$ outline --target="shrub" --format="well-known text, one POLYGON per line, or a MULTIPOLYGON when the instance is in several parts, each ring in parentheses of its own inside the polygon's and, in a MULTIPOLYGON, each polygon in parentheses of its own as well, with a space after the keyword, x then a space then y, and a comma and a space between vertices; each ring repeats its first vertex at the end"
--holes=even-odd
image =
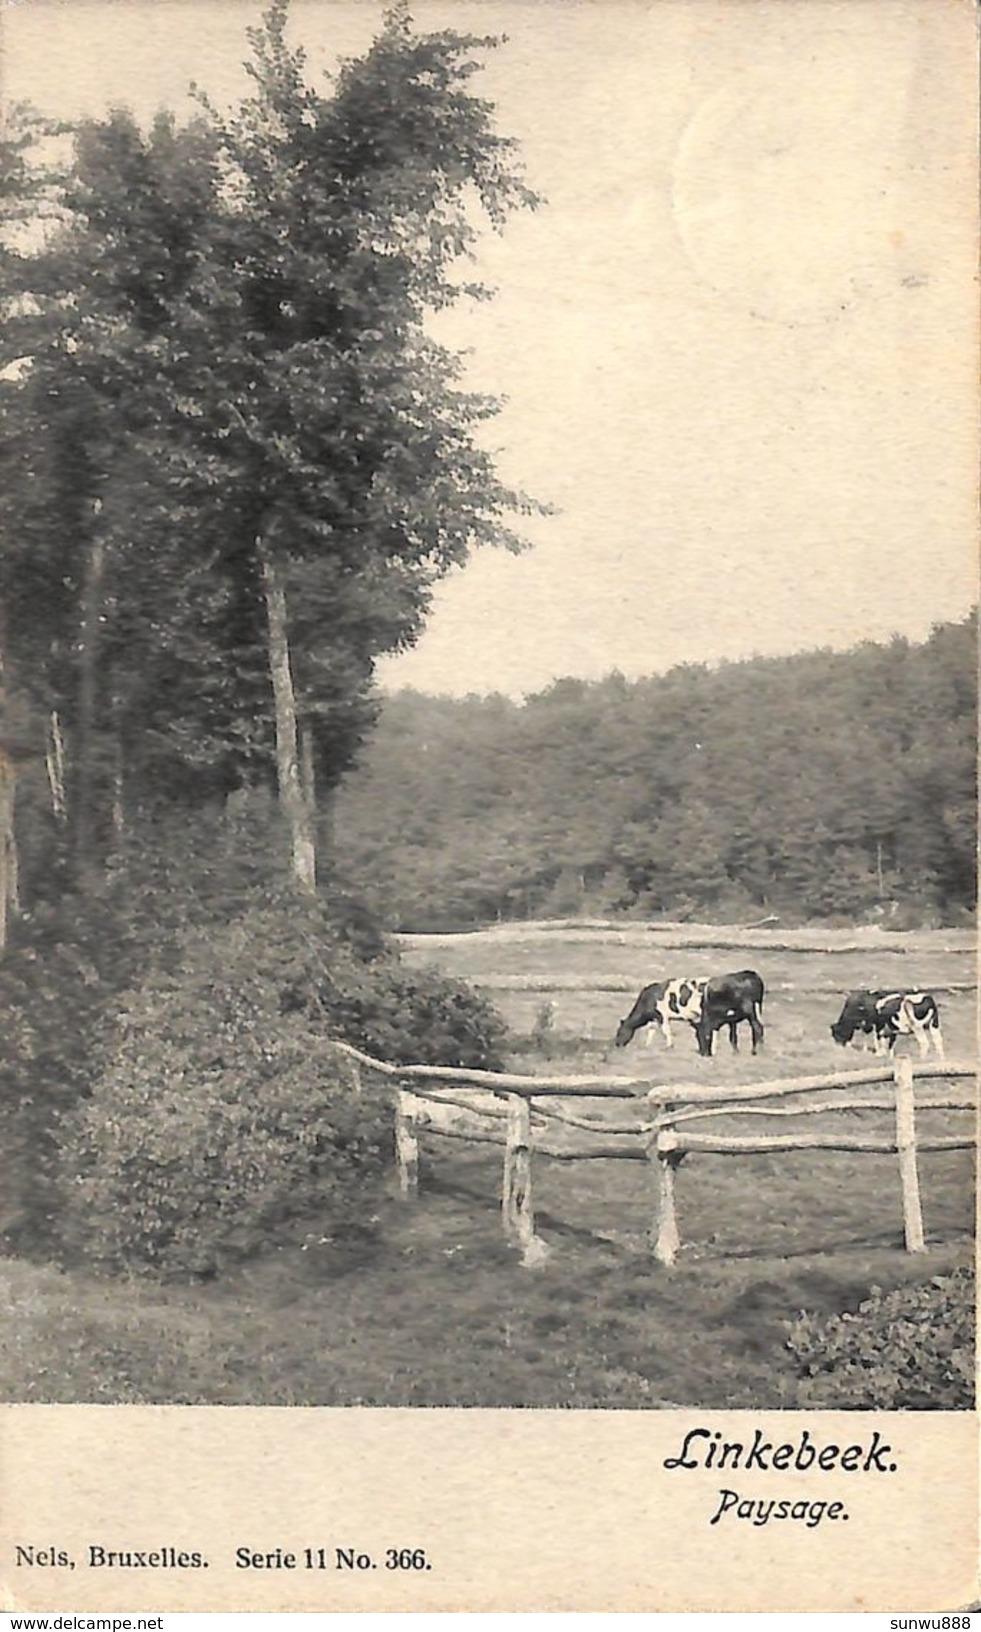
POLYGON ((124 1006, 94 1094, 76 1111, 62 1157, 66 1242, 105 1267, 206 1275, 267 1245, 285 1221, 312 1214, 327 1221, 362 1217, 370 1207, 370 1184, 390 1164, 391 1097, 381 1089, 356 1091, 350 1067, 328 1054, 324 1042, 303 1016, 283 1017, 267 986, 218 980, 205 985, 184 972, 176 977, 157 973, 124 1006))
POLYGON ((445 976, 434 969, 408 970, 401 962, 394 943, 381 933, 356 896, 334 889, 327 899, 259 894, 232 918, 209 923, 179 936, 169 961, 199 967, 206 979, 217 966, 231 979, 260 979, 283 1014, 304 1014, 315 1027, 322 1042, 326 1033, 393 1063, 422 1063, 499 1069, 506 1028, 496 1009, 462 981, 445 976))
POLYGON ((801 1377, 798 1402, 802 1407, 906 1409, 969 1409, 973 1407, 975 1366, 974 1357, 975 1306, 973 1274, 965 1268, 887 1293, 876 1287, 854 1313, 842 1313, 824 1321, 803 1312, 789 1329, 788 1343, 801 1377))
POLYGON ((503 1022, 493 1007, 464 983, 428 968, 410 971, 393 961, 369 967, 354 968, 334 958, 330 972, 319 989, 319 1002, 333 1034, 390 1063, 436 1064, 496 1070, 502 1066, 501 1050, 506 1034, 503 1022))
POLYGON ((529 1042, 532 1049, 546 1060, 551 1060, 555 1051, 555 1003, 547 1000, 537 1010, 534 1023, 529 1034, 529 1042))
POLYGON ((66 1122, 61 1164, 64 1244, 107 1268, 206 1276, 267 1246, 290 1220, 313 1215, 327 1228, 360 1224, 371 1210, 371 1190, 391 1164, 391 1086, 357 1081, 352 1065, 328 1045, 338 1037, 395 1062, 496 1064, 495 1042, 504 1029, 492 1010, 462 984, 404 970, 391 950, 332 920, 319 902, 286 898, 278 903, 261 902, 229 922, 187 929, 162 950, 158 965, 120 1001, 105 1034, 90 1095, 66 1122))

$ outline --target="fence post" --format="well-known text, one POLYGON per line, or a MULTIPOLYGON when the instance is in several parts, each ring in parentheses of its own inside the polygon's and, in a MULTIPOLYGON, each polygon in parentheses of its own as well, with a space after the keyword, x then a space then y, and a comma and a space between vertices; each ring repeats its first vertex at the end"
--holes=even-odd
POLYGON ((400 1088, 396 1095, 395 1116, 395 1142, 401 1195, 406 1199, 415 1197, 418 1191, 418 1145, 413 1115, 414 1095, 400 1088))
POLYGON ((654 1227, 652 1231, 654 1258, 668 1267, 674 1263, 681 1243, 677 1220, 674 1185, 675 1172, 685 1153, 678 1150, 677 1132, 672 1127, 661 1127, 647 1148, 652 1175, 656 1173, 656 1207, 654 1227))
POLYGON ((502 1190, 502 1219, 505 1233, 510 1241, 521 1248, 523 1265, 532 1266, 544 1262, 549 1250, 535 1234, 531 1176, 531 1148, 530 1102, 521 1095, 509 1094, 502 1190))
POLYGON ((906 1056, 895 1059, 894 1074, 896 1097, 896 1137, 902 1193, 905 1241, 906 1249, 909 1253, 923 1252, 925 1248, 917 1165, 914 1084, 912 1061, 906 1056))

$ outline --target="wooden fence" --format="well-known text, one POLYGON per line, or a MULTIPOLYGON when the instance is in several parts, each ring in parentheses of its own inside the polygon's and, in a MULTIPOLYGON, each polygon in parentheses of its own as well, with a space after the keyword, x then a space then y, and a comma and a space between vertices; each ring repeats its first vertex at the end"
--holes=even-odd
POLYGON ((540 920, 533 921, 513 920, 468 930, 424 933, 400 932, 398 938, 405 949, 423 951, 483 942, 513 945, 560 937, 565 945, 626 945, 657 950, 748 950, 819 953, 823 955, 888 952, 899 956, 930 954, 976 956, 977 946, 973 930, 913 931, 899 934, 875 927, 850 939, 842 931, 820 940, 808 929, 776 929, 780 919, 771 916, 753 924, 725 926, 693 923, 594 919, 540 920))
POLYGON ((919 1253, 925 1249, 917 1153, 971 1148, 977 1140, 974 1126, 960 1133, 925 1138, 917 1136, 916 1111, 977 1111, 976 1070, 973 1064, 894 1057, 888 1064, 848 1072, 765 1081, 740 1088, 678 1083, 651 1087, 635 1078, 583 1076, 525 1076, 512 1073, 422 1065, 392 1066, 339 1042, 331 1045, 363 1067, 396 1083, 395 1138, 401 1194, 413 1197, 418 1189, 418 1132, 474 1143, 490 1143, 503 1148, 502 1219, 506 1237, 520 1249, 525 1265, 542 1264, 549 1251, 535 1230, 532 1178, 532 1154, 555 1160, 618 1159, 646 1162, 652 1184, 652 1251, 658 1263, 672 1265, 681 1246, 675 1195, 676 1172, 684 1157, 695 1152, 729 1155, 821 1149, 897 1155, 900 1173, 906 1250, 919 1253), (889 1135, 854 1128, 757 1134, 701 1132, 691 1124, 730 1117, 796 1118, 834 1112, 890 1111, 894 1125, 889 1135), (618 1120, 572 1110, 560 1102, 579 1099, 632 1102, 635 1116, 618 1120), (915 1082, 952 1085, 916 1096, 915 1082))
MULTIPOLYGON (((535 995, 553 993, 612 993, 635 997, 639 989, 637 978, 551 975, 476 974, 468 977, 473 985, 484 990, 535 995)), ((767 994, 791 992, 837 998, 839 1007, 846 994, 843 982, 794 981, 785 979, 768 981, 767 994)), ((931 979, 929 989, 931 993, 941 992, 954 994, 973 993, 977 990, 977 980, 955 980, 935 981, 931 979)))

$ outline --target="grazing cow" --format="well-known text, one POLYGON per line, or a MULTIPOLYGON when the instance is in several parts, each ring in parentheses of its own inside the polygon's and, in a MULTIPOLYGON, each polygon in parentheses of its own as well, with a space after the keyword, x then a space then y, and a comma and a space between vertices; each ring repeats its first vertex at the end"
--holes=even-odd
POLYGON ((641 990, 629 1014, 619 1024, 616 1035, 616 1047, 625 1047, 640 1028, 656 1022, 663 1034, 666 1046, 672 1047, 671 1021, 686 1021, 694 1027, 700 1022, 702 1011, 702 996, 707 983, 706 978, 678 978, 649 984, 641 990))
POLYGON ((752 1036, 752 1054, 756 1054, 764 1039, 762 1012, 765 989, 760 975, 755 970, 745 970, 714 978, 707 982, 703 996, 702 1014, 696 1029, 696 1038, 700 1055, 711 1056, 714 1036, 723 1025, 728 1025, 731 1047, 737 1049, 737 1025, 744 1022, 749 1025, 752 1036))
POLYGON ((736 1025, 746 1019, 753 1030, 753 1053, 763 1036, 760 1012, 764 993, 763 982, 754 971, 743 971, 738 974, 720 977, 686 977, 652 984, 642 989, 629 1014, 620 1022, 616 1035, 616 1046, 625 1047, 638 1029, 656 1021, 668 1047, 672 1046, 671 1020, 686 1020, 695 1031, 699 1052, 710 1056, 715 1032, 724 1025, 728 1025, 730 1044, 734 1050, 738 1048, 736 1025), (708 1009, 710 1018, 704 1046, 702 1040, 706 1017, 706 1000, 711 993, 708 1009))
POLYGON ((909 1035, 916 1039, 921 1057, 926 1057, 931 1041, 939 1057, 943 1057, 943 1043, 937 1002, 932 994, 924 991, 904 992, 872 991, 861 988, 848 994, 838 1019, 830 1029, 835 1041, 844 1047, 857 1035, 871 1036, 876 1053, 889 1053, 894 1047, 898 1037, 909 1035))

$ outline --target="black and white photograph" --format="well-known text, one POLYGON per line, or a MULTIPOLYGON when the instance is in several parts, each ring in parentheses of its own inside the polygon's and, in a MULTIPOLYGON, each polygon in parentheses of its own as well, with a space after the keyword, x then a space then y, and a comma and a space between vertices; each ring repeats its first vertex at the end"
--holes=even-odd
POLYGON ((826 1467, 887 1471, 872 1412, 975 1418, 977 630, 976 50, 971 6, 914 0, 69 0, 20 0, 3 8, 0 293, 0 1146, 0 1402, 7 1406, 294 1408, 461 1412, 670 1414, 662 1467, 709 1470, 708 1532, 812 1528, 814 1489, 763 1518, 741 1469, 767 1466, 752 1424, 780 1413, 799 1475, 826 1412, 853 1414, 826 1467))

